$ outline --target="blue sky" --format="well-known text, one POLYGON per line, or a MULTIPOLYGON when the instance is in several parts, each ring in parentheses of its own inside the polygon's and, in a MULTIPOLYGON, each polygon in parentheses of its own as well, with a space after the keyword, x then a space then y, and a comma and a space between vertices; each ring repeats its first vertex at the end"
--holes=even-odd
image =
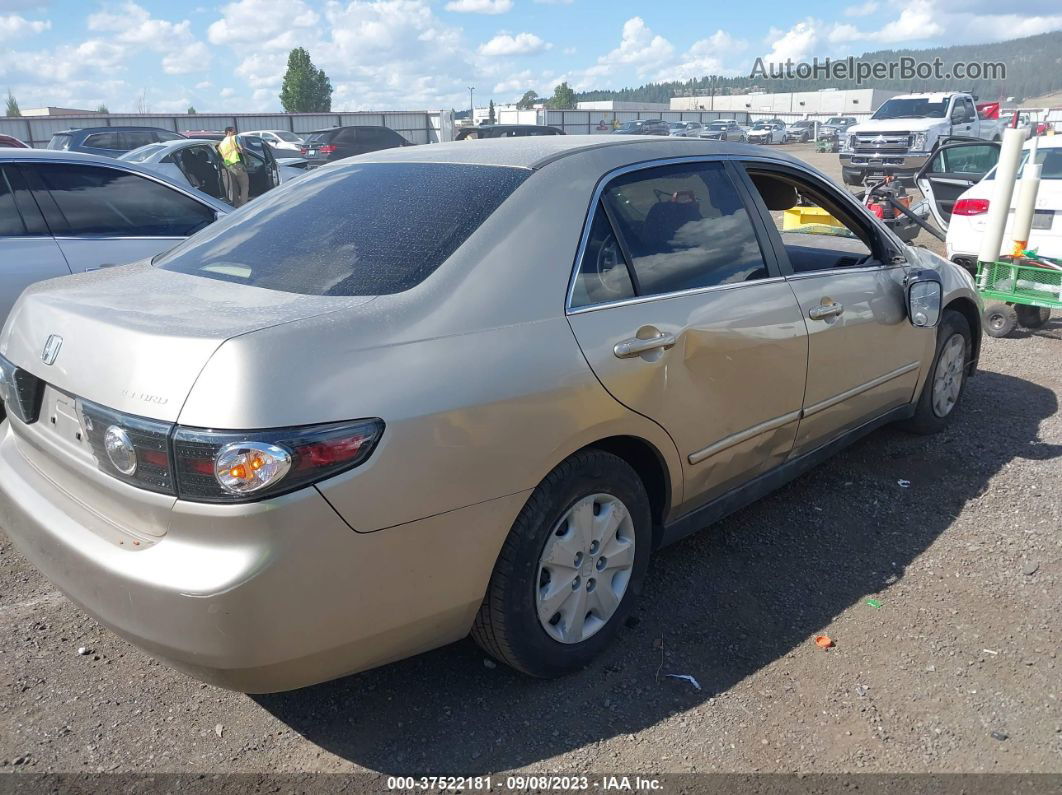
POLYGON ((54 105, 94 108, 102 101, 113 112, 134 110, 140 101, 152 112, 183 112, 191 103, 200 111, 280 111, 278 94, 289 48, 303 45, 334 82, 334 110, 467 107, 469 85, 476 85, 477 103, 512 101, 529 88, 546 95, 563 79, 578 89, 622 87, 660 79, 684 79, 711 73, 747 75, 756 57, 779 60, 855 54, 885 47, 916 47, 990 41, 1062 29, 1062 4, 1055 0, 1015 0, 1007 5, 993 0, 867 0, 816 5, 774 0, 760 2, 591 0, 241 0, 224 3, 68 0, 0 0, 0 90, 9 87, 23 107, 54 105))

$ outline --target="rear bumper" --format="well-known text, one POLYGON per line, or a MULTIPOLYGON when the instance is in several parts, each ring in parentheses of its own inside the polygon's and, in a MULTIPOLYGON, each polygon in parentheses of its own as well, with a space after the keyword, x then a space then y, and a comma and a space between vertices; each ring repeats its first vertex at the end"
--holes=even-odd
POLYGON ((121 534, 104 537, 92 526, 101 519, 92 507, 78 502, 25 457, 10 421, 0 425, 0 523, 18 549, 62 591, 108 627, 155 656, 203 681, 246 692, 270 692, 300 687, 369 668, 451 642, 467 634, 483 596, 500 546, 527 495, 517 494, 370 534, 352 532, 314 487, 254 505, 224 506, 174 502, 171 525, 160 539, 148 542, 119 541, 121 534))

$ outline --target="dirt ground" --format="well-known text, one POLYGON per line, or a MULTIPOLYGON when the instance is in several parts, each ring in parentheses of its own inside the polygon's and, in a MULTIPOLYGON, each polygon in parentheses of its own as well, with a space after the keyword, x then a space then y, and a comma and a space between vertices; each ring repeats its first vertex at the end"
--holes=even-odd
MULTIPOLYGON (((1042 331, 1002 340, 986 339, 980 368, 949 431, 936 437, 915 437, 887 427, 778 493, 654 557, 644 597, 614 646, 588 670, 556 682, 533 681, 490 663, 470 640, 346 679, 287 694, 251 697, 208 687, 178 674, 107 632, 56 592, 0 535, 0 770, 221 772, 374 771, 391 774, 500 772, 645 773, 700 771, 1062 772, 1062 616, 1062 421, 1057 407, 1062 386, 1062 319, 1042 331), (837 646, 824 652, 812 640, 828 634, 837 646)), ((837 158, 794 145, 786 148, 836 173, 837 158)))

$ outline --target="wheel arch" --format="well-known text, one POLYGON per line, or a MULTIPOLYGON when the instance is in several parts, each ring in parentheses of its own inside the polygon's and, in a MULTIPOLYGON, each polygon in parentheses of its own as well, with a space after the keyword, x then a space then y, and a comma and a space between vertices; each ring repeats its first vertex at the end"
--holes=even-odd
POLYGON ((967 321, 970 327, 972 348, 970 360, 968 367, 967 375, 974 375, 976 371, 982 344, 982 321, 981 314, 975 302, 967 297, 960 296, 955 298, 946 305, 943 309, 959 312, 967 321))
POLYGON ((656 532, 662 525, 670 509, 672 496, 672 488, 671 477, 664 456, 652 443, 641 437, 630 435, 614 435, 593 442, 580 449, 596 449, 611 453, 622 459, 635 470, 645 487, 649 498, 654 527, 654 545, 656 541, 656 532))

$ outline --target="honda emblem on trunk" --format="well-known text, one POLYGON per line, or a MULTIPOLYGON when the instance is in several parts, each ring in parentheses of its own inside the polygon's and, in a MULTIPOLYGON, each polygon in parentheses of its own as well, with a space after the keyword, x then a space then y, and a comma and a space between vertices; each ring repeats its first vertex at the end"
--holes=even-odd
POLYGON ((53 334, 48 337, 41 356, 43 362, 48 365, 52 365, 58 356, 63 340, 61 336, 53 334))

